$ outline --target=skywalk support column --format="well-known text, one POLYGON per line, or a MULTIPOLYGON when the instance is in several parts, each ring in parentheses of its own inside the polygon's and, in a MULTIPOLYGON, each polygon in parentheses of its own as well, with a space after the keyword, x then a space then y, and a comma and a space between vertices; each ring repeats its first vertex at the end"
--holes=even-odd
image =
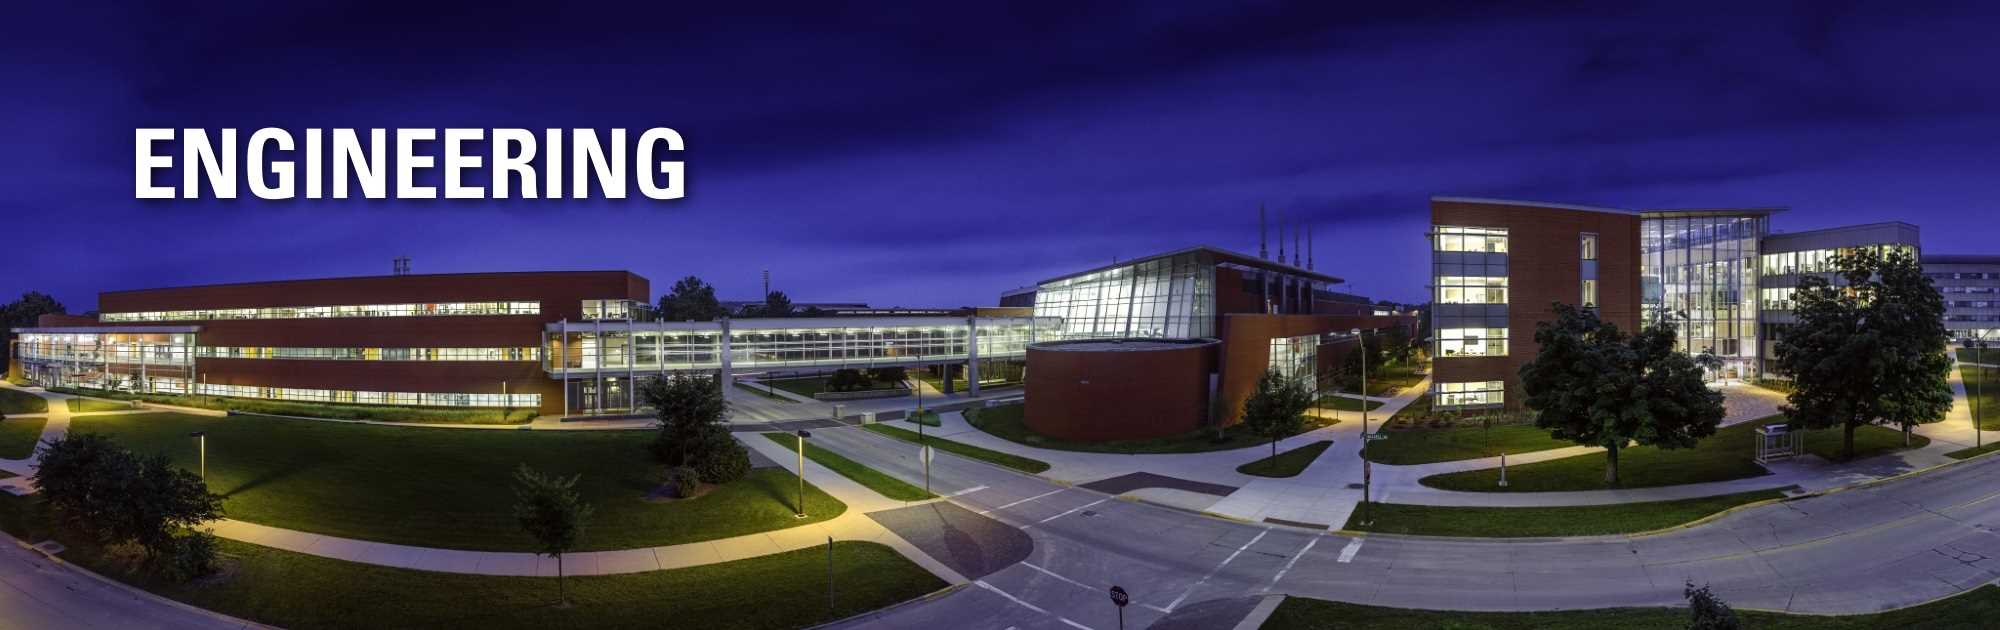
POLYGON ((978 348, 977 316, 967 318, 968 332, 967 342, 968 354, 968 359, 966 371, 967 393, 971 396, 976 396, 980 394, 978 364, 979 359, 978 348))
POLYGON ((719 372, 718 381, 725 394, 734 381, 731 374, 732 365, 731 334, 730 319, 725 316, 720 318, 719 341, 719 372))

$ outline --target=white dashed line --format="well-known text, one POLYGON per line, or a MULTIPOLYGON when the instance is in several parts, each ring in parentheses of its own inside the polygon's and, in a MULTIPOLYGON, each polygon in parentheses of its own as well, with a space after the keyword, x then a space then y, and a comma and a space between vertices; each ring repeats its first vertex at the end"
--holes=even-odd
POLYGON ((1041 520, 1039 523, 1045 523, 1093 506, 1109 499, 1099 499, 1099 500, 1080 506, 1041 520))
POLYGON ((1018 598, 982 580, 978 580, 973 582, 978 586, 998 594, 1013 603, 1042 614, 1048 614, 1048 611, 1018 598))
POLYGON ((1350 563, 1357 554, 1365 541, 1365 538, 1355 538, 1343 548, 1337 560, 1340 563, 1350 563))
POLYGON ((984 515, 996 511, 1003 510, 1031 501, 1047 497, 1061 492, 1065 489, 1058 489, 1053 491, 1031 497, 1026 498, 994 508, 978 512, 979 515, 984 515))
POLYGON ((948 498, 960 496, 983 490, 989 487, 984 485, 980 485, 944 495, 948 498))
POLYGON ((1266 528, 1233 552, 1224 560, 1213 568, 1204 576, 1166 606, 1164 611, 1170 613, 1189 596, 1197 588, 1202 585, 1241 554, 1245 550, 1263 538, 1271 529, 1266 528))
POLYGON ((1314 547, 1321 536, 1314 536, 1302 549, 1291 557, 1281 569, 1273 577, 1263 590, 1268 593, 1295 564, 1302 557, 1314 547))
POLYGON ((1080 630, 1094 630, 1089 627, 1071 620, 1065 617, 1057 617, 1058 620, 1067 625, 1080 630))
POLYGON ((1094 590, 1098 589, 1099 587, 1088 585, 1066 577, 1034 564, 1023 561, 1020 564, 1036 571, 1070 584, 1087 589, 1094 590))

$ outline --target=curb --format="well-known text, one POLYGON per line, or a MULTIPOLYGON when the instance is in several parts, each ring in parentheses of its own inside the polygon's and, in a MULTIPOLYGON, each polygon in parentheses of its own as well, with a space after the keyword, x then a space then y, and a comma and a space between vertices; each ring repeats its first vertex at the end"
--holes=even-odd
POLYGON ((973 585, 969 582, 964 584, 949 585, 936 591, 886 606, 839 619, 833 620, 807 627, 806 630, 816 630, 883 615, 907 607, 937 600, 973 585))
POLYGON ((45 552, 5 532, 0 532, 0 536, 5 536, 8 540, 45 558, 55 565, 128 594, 134 597, 173 607, 188 612, 205 616, 227 624, 231 624, 243 628, 264 628, 275 629, 276 627, 257 623, 171 599, 104 576, 45 552))

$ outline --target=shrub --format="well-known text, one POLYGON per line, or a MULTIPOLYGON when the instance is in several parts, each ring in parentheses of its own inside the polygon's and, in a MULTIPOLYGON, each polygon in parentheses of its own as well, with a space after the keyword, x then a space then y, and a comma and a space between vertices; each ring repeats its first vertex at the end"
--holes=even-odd
POLYGON ((197 474, 173 467, 164 455, 142 458, 115 444, 109 437, 96 434, 77 434, 46 442, 41 448, 41 464, 33 479, 58 520, 105 546, 136 544, 145 551, 145 565, 173 579, 187 579, 212 570, 215 546, 212 540, 188 540, 199 536, 189 530, 199 525, 222 517, 222 497, 209 492, 197 474))
POLYGON ((664 484, 676 498, 688 498, 693 496, 698 489, 701 482, 700 474, 696 469, 686 466, 675 466, 667 469, 664 476, 664 484))
POLYGON ((1692 630, 1737 630, 1742 627, 1741 622, 1730 607, 1719 598, 1713 595, 1707 585, 1697 588, 1691 581, 1685 585, 1684 596, 1690 603, 1691 619, 1687 629, 1692 630))
POLYGON ((858 369, 844 368, 836 371, 826 379, 826 386, 829 391, 838 392, 845 392, 861 390, 871 386, 871 381, 868 374, 858 369))
POLYGON ((149 572, 173 581, 186 581, 213 573, 216 569, 216 561, 218 554, 216 537, 209 533, 201 531, 188 531, 169 540, 160 551, 150 556, 147 565, 149 572))
POLYGON ((878 382, 892 384, 900 383, 907 380, 907 371, 904 367, 898 366, 891 367, 876 368, 869 371, 869 376, 873 381, 878 382))
POLYGON ((691 463, 698 452, 713 433, 727 433, 723 424, 728 414, 729 404, 721 391, 718 378, 708 375, 677 374, 667 378, 649 381, 641 390, 642 397, 656 410, 658 422, 656 435, 649 448, 658 461, 673 467, 691 463))
POLYGON ((715 432, 702 442, 699 450, 690 463, 702 482, 719 485, 735 481, 747 475, 751 468, 747 450, 726 432, 715 432))

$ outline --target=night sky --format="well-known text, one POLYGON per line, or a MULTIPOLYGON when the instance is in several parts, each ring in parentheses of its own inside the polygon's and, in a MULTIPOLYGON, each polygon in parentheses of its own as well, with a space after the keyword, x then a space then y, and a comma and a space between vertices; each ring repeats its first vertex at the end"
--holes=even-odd
POLYGON ((9 7, 0 35, 0 198, 6 224, 0 302, 32 289, 52 292, 75 313, 95 308, 96 291, 189 284, 388 273, 392 256, 411 255, 416 272, 626 268, 650 278, 657 292, 688 273, 710 280, 725 300, 755 297, 761 269, 796 300, 927 306, 992 305, 1001 291, 1072 270, 1202 243, 1255 253, 1258 204, 1289 224, 1313 224, 1319 270, 1351 279, 1349 290, 1384 299, 1422 300, 1428 196, 1481 196, 1621 207, 1787 206, 1774 225, 1786 232, 1887 219, 1919 224, 1928 253, 2000 253, 1995 154, 2000 147, 2000 10, 1973 4, 1910 9, 1902 3, 1670 3, 1648 10, 1612 3, 1448 7, 1449 3, 1250 3, 1190 6, 933 2, 895 9, 845 10, 814 3, 775 15, 729 14, 728 3, 566 12, 403 1, 370 6, 318 3, 177 3, 159 8, 49 9, 43 1, 9 7), (687 140, 688 198, 677 201, 198 201, 133 199, 133 128, 310 127, 675 127, 687 140))

